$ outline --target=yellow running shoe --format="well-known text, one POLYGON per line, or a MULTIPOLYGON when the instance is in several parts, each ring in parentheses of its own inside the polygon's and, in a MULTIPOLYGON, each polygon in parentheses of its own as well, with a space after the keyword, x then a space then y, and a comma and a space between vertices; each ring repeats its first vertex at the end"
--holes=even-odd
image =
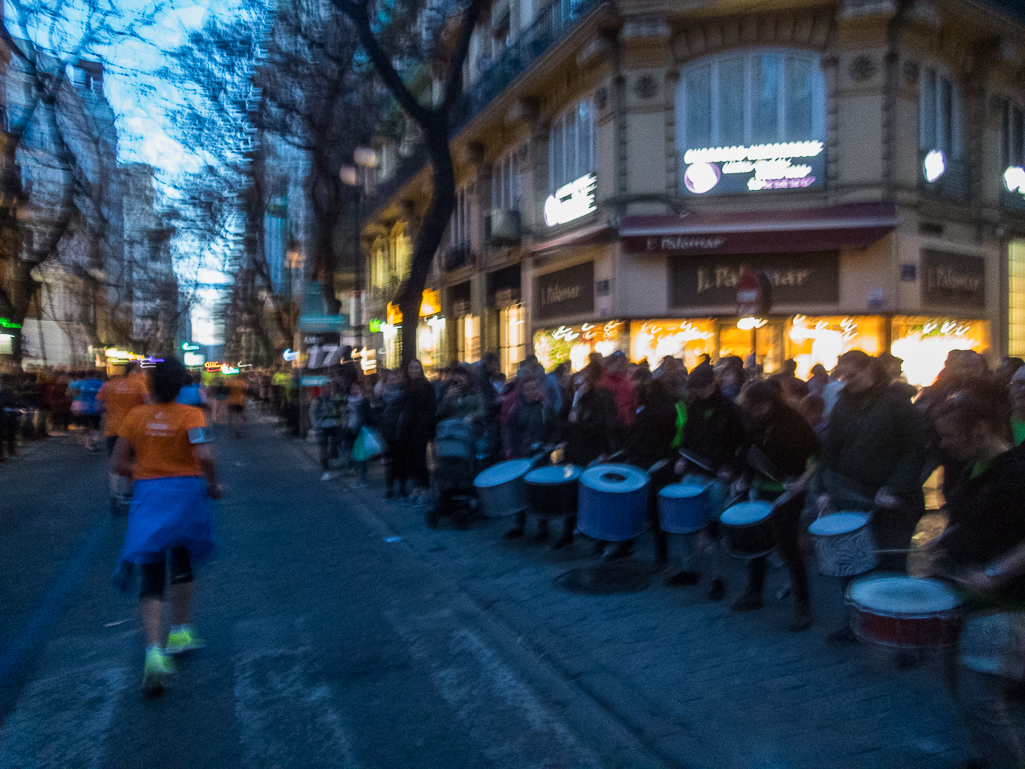
POLYGON ((148 696, 156 696, 162 693, 176 672, 172 658, 166 654, 156 645, 152 645, 147 649, 144 669, 143 690, 148 696))
POLYGON ((197 637, 191 625, 181 625, 172 628, 167 641, 165 652, 170 655, 174 655, 193 650, 205 647, 205 642, 197 637))

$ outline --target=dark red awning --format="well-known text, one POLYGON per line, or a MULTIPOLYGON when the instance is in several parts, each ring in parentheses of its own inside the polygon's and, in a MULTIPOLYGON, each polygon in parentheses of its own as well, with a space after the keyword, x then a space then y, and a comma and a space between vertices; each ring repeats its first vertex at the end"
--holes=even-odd
POLYGON ((778 253, 783 252, 832 250, 847 247, 865 248, 892 231, 896 224, 896 206, 889 202, 847 204, 824 208, 790 211, 767 211, 729 212, 694 211, 678 215, 628 216, 623 218, 618 232, 626 253, 639 254, 778 253))

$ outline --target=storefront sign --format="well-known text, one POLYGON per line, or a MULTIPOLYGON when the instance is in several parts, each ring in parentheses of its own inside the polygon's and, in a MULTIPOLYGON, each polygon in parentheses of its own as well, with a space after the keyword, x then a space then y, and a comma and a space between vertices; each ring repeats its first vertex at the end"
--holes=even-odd
POLYGON ((799 189, 822 186, 824 177, 824 144, 820 141, 806 141, 746 146, 688 149, 684 154, 683 189, 696 196, 708 193, 762 192, 766 190, 799 189))
POLYGON ((588 174, 559 188, 555 193, 546 199, 544 207, 544 216, 546 224, 551 227, 567 223, 582 217, 596 210, 595 199, 596 174, 588 174))
POLYGON ((594 312, 594 266, 592 261, 555 272, 535 277, 535 305, 534 318, 541 319, 585 315, 594 312))
POLYGON ((329 332, 309 334, 303 334, 303 342, 308 358, 306 369, 312 369, 326 368, 341 362, 341 339, 339 333, 329 332))
POLYGON ((781 254, 747 255, 740 254, 700 258, 691 257, 670 260, 670 306, 676 308, 703 307, 721 307, 734 309, 737 303, 742 273, 746 270, 763 272, 771 287, 773 303, 783 305, 805 304, 819 305, 839 302, 839 253, 834 251, 781 254))
POLYGON ((985 263, 983 258, 928 250, 924 250, 922 258, 923 273, 922 292, 923 303, 936 306, 981 309, 985 309, 985 263))

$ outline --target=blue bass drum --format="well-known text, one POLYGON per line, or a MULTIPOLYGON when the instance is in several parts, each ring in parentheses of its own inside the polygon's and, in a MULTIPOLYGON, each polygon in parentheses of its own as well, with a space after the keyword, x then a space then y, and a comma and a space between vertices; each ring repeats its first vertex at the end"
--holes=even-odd
POLYGON ((776 539, 771 516, 773 505, 764 501, 750 501, 733 505, 723 513, 720 520, 727 542, 727 551, 732 555, 739 558, 752 558, 766 555, 776 547, 776 539))
POLYGON ((702 530, 707 526, 709 518, 710 494, 711 483, 689 483, 685 482, 666 486, 658 493, 658 508, 661 529, 666 533, 679 534, 690 534, 702 530))
POLYGON ((488 517, 503 517, 515 514, 526 510, 528 505, 523 480, 534 463, 528 459, 515 459, 496 464, 477 475, 473 482, 484 514, 488 517))
POLYGON ((615 542, 632 540, 644 532, 645 528, 649 476, 633 466, 621 464, 604 464, 585 470, 580 477, 578 527, 583 534, 597 540, 615 542))
POLYGON ((572 465, 539 468, 532 470, 526 474, 524 481, 528 502, 528 513, 541 518, 557 518, 576 514, 578 505, 579 479, 582 471, 579 467, 572 465))

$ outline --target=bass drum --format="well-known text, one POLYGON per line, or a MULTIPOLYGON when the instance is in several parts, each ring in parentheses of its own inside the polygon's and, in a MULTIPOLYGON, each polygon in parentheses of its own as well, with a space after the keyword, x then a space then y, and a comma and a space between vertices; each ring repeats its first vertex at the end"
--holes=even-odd
POLYGON ((710 504, 710 483, 692 483, 684 482, 666 486, 658 492, 658 506, 660 527, 665 533, 680 534, 691 534, 703 529, 708 525, 710 504))
POLYGON ((632 466, 623 464, 604 464, 585 470, 580 477, 578 527, 583 534, 596 540, 614 542, 632 540, 644 532, 645 524, 649 478, 646 473, 632 466))
POLYGON ((566 465, 534 469, 527 473, 524 480, 528 503, 528 511, 531 515, 541 518, 558 518, 576 514, 578 505, 580 468, 573 465, 566 465))
POLYGON ((899 576, 865 577, 851 583, 847 590, 847 601, 851 608, 851 627, 857 637, 864 643, 889 649, 915 650, 950 647, 957 644, 962 622, 961 599, 945 584, 936 580, 899 576))
POLYGON ((857 576, 876 568, 878 560, 870 527, 870 516, 864 513, 847 512, 827 515, 817 519, 809 527, 809 533, 813 536, 816 560, 822 576, 841 577, 857 576))
POLYGON ((527 459, 516 459, 500 463, 485 470, 476 476, 474 484, 484 515, 488 517, 503 517, 526 511, 528 504, 523 479, 534 463, 527 459))
POLYGON ((776 547, 776 538, 771 515, 773 507, 768 501, 751 501, 735 504, 723 512, 720 522, 727 541, 727 551, 733 556, 746 559, 766 555, 776 547))

